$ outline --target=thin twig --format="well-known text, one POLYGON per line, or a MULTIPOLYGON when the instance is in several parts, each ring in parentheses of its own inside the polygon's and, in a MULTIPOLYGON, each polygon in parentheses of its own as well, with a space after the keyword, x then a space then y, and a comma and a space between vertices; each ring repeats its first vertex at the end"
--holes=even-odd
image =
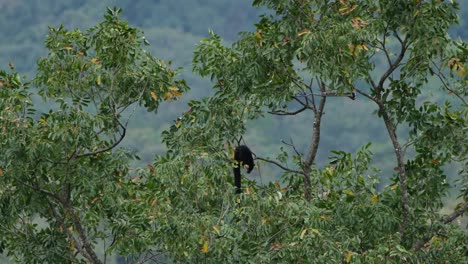
POLYGON ((455 91, 449 88, 448 83, 447 85, 448 80, 446 78, 442 73, 441 68, 438 66, 433 62, 432 62, 434 66, 437 70, 437 72, 435 72, 433 71, 436 76, 438 77, 445 89, 446 89, 451 93, 452 93, 462 101, 464 105, 467 105, 467 103, 462 96, 461 96, 455 91))

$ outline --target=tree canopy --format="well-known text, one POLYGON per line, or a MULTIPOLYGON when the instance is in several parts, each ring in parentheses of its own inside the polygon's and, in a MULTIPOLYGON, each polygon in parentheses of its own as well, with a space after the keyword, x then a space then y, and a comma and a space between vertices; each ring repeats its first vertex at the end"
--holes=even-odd
MULTIPOLYGON (((137 105, 156 113, 162 101, 170 102, 183 96, 189 87, 170 63, 154 57, 144 49, 146 41, 141 31, 120 18, 121 10, 108 8, 103 21, 85 31, 50 27, 46 42, 47 56, 39 59, 37 74, 28 82, 12 66, 0 72, 0 231, 0 251, 19 263, 76 262, 103 263, 117 253, 129 262, 220 263, 302 263, 445 262, 462 263, 466 261, 468 233, 454 222, 468 210, 468 188, 466 127, 467 123, 468 45, 463 41, 450 38, 448 31, 457 20, 458 3, 441 1, 373 0, 308 1, 256 0, 252 4, 268 9, 251 32, 243 32, 239 41, 229 44, 213 31, 194 50, 193 72, 213 82, 213 95, 188 102, 187 109, 162 136, 168 151, 143 168, 134 168, 129 163, 139 155, 120 146, 137 105), (371 164, 373 155, 368 142, 353 154, 339 149, 332 151, 325 166, 317 164, 317 155, 323 135, 323 116, 356 111, 353 106, 360 101, 369 101, 375 106, 374 118, 383 124, 381 132, 393 146, 394 173, 390 183, 378 189, 378 185, 383 176, 379 167, 371 164), (282 171, 282 181, 266 182, 244 178, 242 193, 236 194, 232 176, 234 150, 238 144, 250 144, 243 137, 249 124, 267 115, 291 118, 300 115, 313 116, 313 121, 303 127, 310 135, 306 146, 298 145, 296 139, 280 139, 283 145, 278 156, 254 151, 258 174, 262 175, 262 168, 270 164, 282 171), (455 164, 461 168, 454 176, 459 186, 459 202, 452 213, 441 214, 444 197, 451 188, 444 167, 455 164), (36 87, 39 95, 48 105, 48 111, 38 111, 32 99, 32 87, 36 87), (343 106, 330 107, 330 100, 343 100, 343 106), (443 101, 433 93, 444 93, 443 101)), ((352 137, 343 131, 341 137, 352 137)))

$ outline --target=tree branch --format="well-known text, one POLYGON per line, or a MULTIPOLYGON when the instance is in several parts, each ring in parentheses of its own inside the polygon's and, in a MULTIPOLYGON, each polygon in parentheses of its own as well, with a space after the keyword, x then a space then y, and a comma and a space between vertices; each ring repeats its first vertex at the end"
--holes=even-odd
POLYGON ((409 217, 410 213, 409 202, 409 195, 407 189, 407 175, 405 165, 404 154, 398 140, 395 127, 382 102, 376 99, 376 103, 378 104, 380 112, 384 121, 387 131, 393 145, 393 149, 396 156, 398 166, 399 182, 401 193, 401 198, 402 214, 403 218, 400 227, 400 233, 403 241, 406 235, 406 229, 409 224, 409 217))
POLYGON ((375 102, 375 98, 366 93, 361 90, 354 87, 355 91, 360 94, 375 102))
MULTIPOLYGON (((458 209, 451 214, 447 216, 441 218, 440 221, 441 224, 446 224, 450 223, 457 218, 462 215, 467 211, 468 211, 468 202, 464 202, 458 209)), ((421 249, 432 237, 432 235, 428 235, 423 238, 415 243, 412 248, 412 251, 417 251, 421 249)))
POLYGON ((394 32, 395 36, 401 44, 401 49, 399 55, 386 71, 381 77, 378 84, 375 88, 375 98, 370 98, 379 106, 379 111, 385 124, 387 131, 393 145, 394 152, 396 156, 398 166, 399 182, 401 193, 402 221, 400 225, 400 232, 402 241, 405 241, 406 235, 406 229, 409 224, 410 209, 409 206, 409 195, 407 189, 407 173, 405 167, 404 155, 398 140, 396 132, 396 128, 392 121, 382 100, 382 92, 384 83, 387 79, 400 65, 406 53, 408 47, 407 43, 409 39, 409 34, 406 34, 404 41, 400 38, 397 32, 394 32))
POLYGON ((116 147, 116 146, 120 144, 120 143, 124 138, 126 134, 126 127, 119 123, 121 128, 122 128, 122 132, 120 138, 110 146, 106 147, 107 148, 102 149, 92 152, 77 155, 76 152, 73 155, 70 159, 75 159, 88 156, 92 156, 109 151, 116 147))
MULTIPOLYGON (((49 199, 47 201, 50 209, 55 219, 59 225, 62 231, 66 233, 69 240, 69 243, 73 243, 77 251, 81 253, 84 257, 88 259, 90 257, 85 250, 84 250, 82 245, 79 240, 75 239, 75 238, 72 233, 67 227, 65 224, 65 222, 64 218, 60 216, 54 206, 49 199)), ((72 253, 74 252, 69 252, 72 253)))
POLYGON ((256 159, 269 163, 273 164, 277 166, 285 171, 297 174, 299 174, 303 175, 303 172, 301 171, 290 169, 277 162, 276 161, 263 158, 259 157, 256 157, 256 159))
POLYGON ((91 263, 100 264, 102 263, 97 256, 88 240, 86 232, 83 227, 81 223, 81 219, 77 216, 71 205, 68 202, 64 204, 66 210, 70 215, 73 225, 75 228, 77 232, 81 242, 82 248, 84 249, 82 252, 83 254, 91 263))
MULTIPOLYGON (((308 201, 311 199, 311 184, 310 177, 311 167, 315 160, 319 145, 320 141, 320 137, 321 121, 323 114, 326 101, 326 96, 321 96, 318 109, 316 109, 315 114, 313 126, 313 130, 311 144, 308 155, 304 162, 303 168, 304 182, 304 192, 305 196, 308 201)), ((323 82, 319 82, 319 87, 323 95, 326 90, 326 86, 323 82)))
POLYGON ((309 108, 305 107, 304 107, 297 110, 298 111, 290 112, 282 110, 280 110, 268 111, 268 113, 275 115, 285 116, 286 115, 295 115, 300 113, 309 108))
POLYGON ((462 101, 464 105, 467 105, 467 103, 463 97, 458 94, 458 93, 451 89, 449 87, 447 83, 446 77, 443 74, 440 67, 438 66, 433 62, 432 62, 434 66, 437 70, 437 72, 433 71, 436 76, 438 77, 442 84, 444 88, 457 97, 462 101))
MULTIPOLYGON (((404 41, 401 41, 401 48, 399 56, 396 59, 393 63, 390 63, 390 67, 388 69, 381 77, 379 82, 377 86, 377 93, 379 93, 383 89, 383 85, 387 78, 398 68, 406 53, 407 47, 407 42, 409 38, 409 34, 407 34, 404 41)), ((397 34, 398 38, 400 37, 397 34)))

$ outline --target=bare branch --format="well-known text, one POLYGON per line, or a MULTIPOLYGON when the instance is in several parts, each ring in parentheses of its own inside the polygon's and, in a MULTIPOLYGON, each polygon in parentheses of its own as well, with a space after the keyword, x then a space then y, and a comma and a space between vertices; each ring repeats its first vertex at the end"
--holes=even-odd
POLYGON ((407 34, 404 41, 401 41, 401 49, 399 54, 395 61, 392 63, 390 63, 390 67, 388 69, 381 77, 379 82, 377 86, 377 93, 379 94, 382 89, 383 89, 383 85, 384 83, 391 74, 398 68, 406 53, 407 47, 407 43, 409 38, 409 34, 407 34))
POLYGON ((273 164, 277 166, 285 171, 297 174, 303 175, 303 172, 301 171, 290 169, 284 166, 278 162, 271 160, 259 157, 256 157, 256 159, 267 162, 273 164))
POLYGON ((375 98, 366 93, 361 90, 356 88, 357 87, 354 87, 355 91, 360 94, 366 97, 375 102, 375 98))
POLYGON ((268 111, 268 113, 275 115, 285 116, 286 115, 295 115, 300 113, 309 108, 305 107, 303 107, 296 111, 292 112, 284 111, 285 110, 280 110, 268 111))
POLYGON ((377 41, 381 46, 380 48, 382 49, 384 53, 388 63, 391 68, 392 64, 392 63, 389 52, 386 47, 385 43, 386 39, 385 32, 384 34, 384 39, 381 41, 377 40, 377 41))
POLYGON ((126 127, 119 123, 119 124, 122 129, 122 131, 119 139, 111 145, 103 149, 102 149, 92 152, 76 155, 76 151, 70 159, 75 159, 88 156, 92 156, 109 151, 116 147, 116 146, 120 144, 120 143, 124 138, 126 134, 126 127))
POLYGON ((462 101, 464 105, 467 105, 467 103, 462 96, 452 89, 450 89, 447 83, 448 81, 442 72, 441 68, 438 66, 433 62, 432 62, 434 66, 437 70, 437 72, 433 71, 436 76, 438 77, 442 84, 445 89, 452 93, 462 101))
POLYGON ((302 102, 297 96, 292 96, 293 99, 303 106, 303 107, 311 109, 310 108, 310 106, 306 103, 302 102))
POLYGON ((301 157, 302 155, 296 148, 291 138, 290 141, 292 143, 288 143, 283 140, 281 140, 282 143, 288 146, 292 147, 295 152, 297 156, 301 157))

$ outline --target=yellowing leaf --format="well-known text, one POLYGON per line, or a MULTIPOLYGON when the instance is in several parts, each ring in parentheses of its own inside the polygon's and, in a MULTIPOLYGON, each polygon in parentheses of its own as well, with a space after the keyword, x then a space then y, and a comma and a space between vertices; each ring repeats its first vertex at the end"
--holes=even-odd
POLYGON ((40 117, 39 122, 45 124, 46 122, 47 121, 43 118, 41 118, 40 117))
POLYGON ((132 183, 133 182, 137 182, 141 180, 141 177, 133 177, 135 178, 131 178, 132 183))
POLYGON ((391 185, 390 188, 391 190, 395 190, 398 186, 398 184, 393 184, 395 185, 391 185))
POLYGON ((344 0, 340 0, 339 2, 344 6, 348 6, 348 3, 344 0))
POLYGON ((156 204, 157 203, 157 199, 154 199, 151 204, 151 207, 154 207, 156 204))
POLYGON ((274 184, 276 188, 281 189, 281 188, 280 184, 276 181, 275 180, 274 184))
POLYGON ((185 181, 186 177, 187 179, 187 174, 184 174, 181 179, 180 182, 181 185, 183 185, 185 181))
POLYGON ((305 29, 301 31, 298 33, 298 35, 299 37, 306 34, 310 33, 310 30, 309 29, 305 29))
POLYGON ((73 48, 73 46, 69 46, 71 45, 67 46, 64 48, 67 50, 72 50, 73 48))
POLYGON ((169 92, 166 92, 163 97, 165 101, 166 100, 169 100, 175 98, 173 97, 178 97, 182 96, 182 94, 176 86, 173 86, 169 87, 169 92))
POLYGON ((96 82, 98 86, 100 86, 102 82, 101 81, 101 75, 99 75, 96 82))
POLYGON ((345 6, 340 8, 339 7, 339 12, 343 14, 343 12, 344 12, 349 9, 347 8, 349 7, 345 6))
POLYGON ((379 200, 379 196, 376 194, 374 194, 371 198, 371 199, 373 203, 377 203, 379 200))
POLYGON ((155 170, 154 172, 154 168, 151 164, 147 164, 147 166, 151 174, 154 174, 155 170))
POLYGON ((366 46, 368 45, 362 44, 357 46, 359 47, 358 48, 362 50, 362 49, 367 51, 370 49, 366 46))
POLYGON ((318 229, 310 228, 310 231, 319 236, 321 236, 321 234, 318 229))
POLYGON ((205 240, 202 247, 202 252, 206 254, 206 252, 207 254, 209 250, 209 246, 208 241, 205 240))
POLYGON ((75 244, 73 240, 71 240, 70 243, 70 252, 74 252, 75 250, 75 244))
POLYGON ((171 91, 172 95, 178 97, 182 96, 182 93, 179 91, 171 91))
POLYGON ((179 119, 176 121, 176 125, 175 123, 176 128, 180 128, 182 123, 181 119, 179 119))
POLYGON ((171 93, 169 92, 165 92, 167 93, 164 93, 163 99, 166 101, 172 98, 173 97, 171 93))
POLYGON ((347 7, 341 8, 339 10, 342 15, 345 15, 352 12, 353 11, 357 8, 357 5, 355 5, 350 8, 347 7))
POLYGON ((300 237, 300 239, 303 239, 308 230, 309 229, 305 229, 301 232, 300 237))
POLYGON ((0 176, 3 176, 4 174, 3 170, 4 169, 0 168, 0 176))
POLYGON ((95 64, 99 64, 100 63, 99 59, 95 58, 91 59, 91 62, 95 64))
POLYGON ((263 37, 261 32, 259 31, 258 30, 255 34, 255 37, 258 39, 262 39, 263 37))
POLYGON ((350 263, 351 261, 351 257, 352 259, 353 252, 349 250, 347 250, 346 261, 346 263, 350 263))
POLYGON ((156 101, 158 101, 158 97, 156 93, 153 91, 151 93, 151 97, 156 101))
POLYGON ((214 225, 213 228, 215 232, 219 235, 220 235, 220 228, 216 225, 214 225))
POLYGON ((285 245, 281 245, 283 244, 276 242, 278 243, 274 243, 271 247, 271 250, 277 251, 281 250, 284 246, 285 245))
POLYGON ((460 78, 464 78, 468 73, 468 68, 466 68, 462 66, 457 72, 457 73, 460 78))
POLYGON ((348 190, 343 190, 343 194, 344 193, 348 195, 353 196, 354 194, 352 191, 348 190))
POLYGON ((448 61, 448 65, 453 71, 454 67, 455 66, 459 63, 460 59, 458 58, 453 58, 448 61))
POLYGON ((356 17, 352 19, 352 23, 354 28, 359 29, 361 29, 361 19, 357 17, 356 17))
POLYGON ((100 197, 95 197, 91 202, 92 204, 96 203, 96 202, 99 198, 100 197))
POLYGON ((235 148, 230 147, 230 145, 229 147, 228 145, 229 153, 232 159, 234 159, 235 153, 235 148))
POLYGON ((369 22, 365 21, 364 21, 359 17, 355 17, 351 19, 353 27, 357 29, 361 29, 364 26, 369 24, 369 22))

